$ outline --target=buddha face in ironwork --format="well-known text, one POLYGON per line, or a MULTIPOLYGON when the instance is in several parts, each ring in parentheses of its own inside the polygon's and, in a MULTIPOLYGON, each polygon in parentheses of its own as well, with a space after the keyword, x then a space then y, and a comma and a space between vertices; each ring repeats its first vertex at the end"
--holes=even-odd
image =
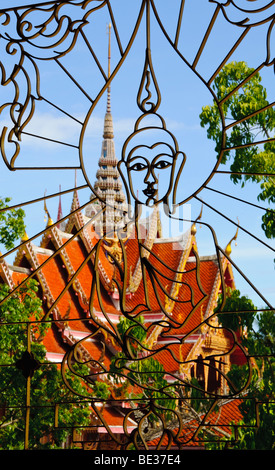
MULTIPOLYGON (((119 165, 121 175, 121 163, 125 165, 128 181, 127 188, 136 202, 150 206, 162 202, 168 205, 168 199, 170 195, 175 193, 177 182, 186 158, 185 154, 179 151, 177 142, 174 136, 164 127, 143 127, 136 130, 126 141, 123 147, 122 154, 122 159, 119 165), (180 170, 176 172, 177 162, 180 164, 180 170)), ((123 179, 126 180, 122 174, 123 179)))

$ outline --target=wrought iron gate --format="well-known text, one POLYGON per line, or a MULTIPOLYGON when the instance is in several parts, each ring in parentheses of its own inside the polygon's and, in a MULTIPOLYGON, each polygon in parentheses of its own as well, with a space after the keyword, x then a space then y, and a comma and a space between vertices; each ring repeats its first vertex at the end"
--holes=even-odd
POLYGON ((52 445, 93 449, 168 449, 201 448, 213 443, 234 447, 244 427, 240 404, 254 410, 254 427, 259 427, 262 407, 275 406, 271 394, 255 395, 255 380, 269 372, 272 381, 273 356, 269 351, 249 352, 240 322, 235 330, 221 320, 232 316, 246 326, 258 311, 273 314, 274 292, 273 238, 274 234, 274 133, 274 1, 162 0, 60 0, 21 5, 13 1, 1 9, 1 197, 12 196, 12 204, 1 206, 1 214, 11 214, 20 207, 26 211, 26 233, 18 244, 1 255, 1 351, 0 448, 41 448, 52 445), (227 300, 237 288, 254 301, 231 311, 227 300), (234 360, 243 374, 234 381, 229 372, 234 360), (62 197, 63 205, 55 222, 53 215, 62 197), (230 248, 238 236, 238 248, 230 248), (102 152, 99 156, 103 129, 102 152))

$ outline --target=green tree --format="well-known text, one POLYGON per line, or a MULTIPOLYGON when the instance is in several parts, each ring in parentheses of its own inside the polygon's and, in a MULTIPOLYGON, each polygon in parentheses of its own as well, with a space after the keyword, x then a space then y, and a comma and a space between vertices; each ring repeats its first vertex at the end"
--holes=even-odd
MULTIPOLYGON (((38 286, 35 280, 31 280, 1 304, 0 309, 0 443, 0 449, 24 449, 24 444, 26 388, 26 377, 31 375, 31 389, 30 394, 31 412, 29 430, 29 448, 34 449, 49 448, 59 448, 70 434, 74 425, 81 426, 86 426, 90 424, 90 410, 88 404, 83 401, 78 400, 77 396, 71 393, 64 383, 60 371, 55 364, 50 364, 46 359, 46 350, 41 341, 42 341, 49 327, 49 323, 39 321, 43 314, 40 300, 37 295, 38 286), (35 363, 32 371, 22 367, 22 359, 26 356, 27 344, 27 325, 31 325, 31 358, 35 363), (58 426, 55 428, 55 404, 59 405, 58 420, 58 426), (47 437, 46 443, 42 444, 42 437, 47 437)), ((81 395, 83 385, 79 379, 67 374, 66 379, 73 389, 81 395)), ((4 300, 9 292, 8 286, 3 284, 0 287, 0 301, 4 300)))
MULTIPOLYGON (((261 77, 259 73, 254 73, 254 69, 248 67, 245 62, 233 62, 224 66, 214 81, 213 86, 218 102, 229 96, 221 105, 227 124, 231 121, 238 123, 226 131, 225 148, 235 148, 224 152, 221 164, 232 161, 230 168, 232 173, 231 178, 234 183, 239 183, 243 186, 248 181, 258 182, 261 190, 257 199, 272 205, 275 201, 275 177, 258 175, 254 173, 275 174, 275 142, 269 139, 262 145, 254 143, 274 137, 275 119, 275 110, 269 106, 266 90, 261 83, 261 77), (249 173, 243 175, 237 173, 249 173), (241 84, 243 85, 236 89, 241 84), (250 118, 247 117, 253 114, 250 118)), ((219 155, 222 142, 222 123, 219 108, 215 100, 213 104, 203 107, 200 117, 202 127, 206 127, 208 137, 216 142, 216 150, 219 155)), ((275 223, 274 210, 268 208, 262 218, 262 227, 267 238, 275 238, 275 223)))
MULTIPOLYGON (((222 311, 231 313, 218 314, 222 326, 241 333, 242 345, 246 348, 248 355, 254 359, 254 368, 249 388, 240 407, 243 418, 239 424, 237 441, 233 440, 226 443, 214 443, 208 447, 214 449, 228 446, 233 449, 248 450, 270 450, 275 448, 275 358, 275 326, 274 311, 266 311, 258 312, 252 301, 238 291, 230 291, 222 311)), ((230 379, 241 387, 242 383, 248 372, 248 365, 243 366, 233 366, 228 375, 230 379)))
POLYGON ((14 246, 14 242, 19 239, 24 235, 25 231, 25 226, 24 221, 25 213, 21 208, 17 209, 8 209, 8 203, 12 200, 9 198, 0 199, 0 244, 4 245, 7 250, 11 250, 14 246))
MULTIPOLYGON (((230 312, 228 313, 218 313, 218 319, 221 324, 224 328, 229 328, 236 332, 237 331, 241 332, 249 330, 250 332, 253 327, 253 323, 255 319, 255 315, 257 310, 255 306, 251 300, 246 296, 242 295, 239 290, 235 289, 233 290, 229 288, 227 290, 227 295, 225 304, 223 308, 223 312, 230 312)), ((216 312, 219 312, 222 299, 221 295, 218 300, 218 304, 216 308, 216 312)), ((246 338, 247 337, 243 336, 242 340, 246 342, 246 338)))

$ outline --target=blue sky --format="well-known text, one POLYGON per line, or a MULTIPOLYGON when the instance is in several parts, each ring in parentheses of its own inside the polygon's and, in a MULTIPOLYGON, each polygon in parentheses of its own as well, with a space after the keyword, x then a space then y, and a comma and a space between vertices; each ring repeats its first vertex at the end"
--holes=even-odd
MULTIPOLYGON (((199 116, 202 106, 212 103, 211 94, 203 82, 180 59, 163 34, 151 12, 151 40, 152 60, 162 98, 159 114, 164 118, 168 129, 176 136, 180 149, 188 155, 184 176, 180 184, 179 197, 184 198, 204 182, 216 161, 214 146, 206 137, 206 130, 201 128, 199 116)), ((37 60, 41 73, 41 94, 49 101, 56 103, 72 117, 66 115, 44 101, 36 101, 35 114, 25 129, 27 133, 40 135, 78 146, 81 127, 78 121, 83 122, 91 106, 90 97, 95 98, 105 82, 80 36, 77 45, 61 62, 81 84, 82 90, 75 85, 54 61, 37 60)), ((220 245, 223 249, 236 232, 236 226, 206 205, 210 205, 230 219, 237 222, 261 241, 257 240, 243 230, 239 231, 236 247, 233 243, 232 259, 271 304, 275 305, 274 278, 274 252, 267 245, 274 249, 274 242, 266 239, 261 228, 262 210, 205 189, 200 195, 205 202, 202 220, 210 224, 216 232, 220 245)), ((136 120, 141 113, 137 106, 136 99, 144 65, 146 41, 144 18, 132 47, 111 85, 111 100, 115 134, 115 146, 118 159, 125 139, 132 132, 136 120)), ((0 193, 2 197, 11 196, 14 204, 31 200, 58 192, 60 184, 62 190, 73 188, 75 179, 75 170, 20 170, 12 172, 0 161, 0 193)), ((193 61, 216 5, 206 0, 186 0, 179 43, 179 49, 189 62, 193 61)), ((79 156, 76 148, 23 135, 17 165, 66 165, 79 166, 79 156)), ((215 69, 241 33, 240 28, 229 24, 219 15, 197 67, 198 73, 206 80, 210 78, 215 69)), ((106 92, 94 108, 84 136, 83 147, 84 165, 90 181, 94 181, 101 149, 103 122, 106 106, 106 92)), ((106 6, 89 16, 89 22, 83 30, 89 39, 106 73, 108 40, 107 29, 110 19, 106 6)), ((265 59, 267 24, 251 30, 230 60, 244 60, 252 67, 256 67, 265 59)), ((122 48, 126 48, 142 1, 112 0, 111 4, 121 40, 122 48)), ((228 175, 217 175, 209 182, 209 187, 262 206, 257 199, 259 189, 256 184, 247 183, 244 188, 232 183, 228 175)), ((180 4, 179 0, 171 2, 156 0, 155 5, 170 37, 174 38, 180 4)), ((43 201, 25 207, 28 236, 33 236, 45 227, 43 201)), ((259 308, 263 306, 263 302, 246 281, 235 271, 236 282, 243 294, 248 294, 259 308)), ((263 83, 267 90, 269 100, 274 102, 274 67, 267 67, 262 73, 263 83)), ((213 244, 203 227, 198 229, 199 250, 203 254, 214 254, 213 244)), ((3 61, 7 73, 17 61, 16 57, 4 53, 5 42, 0 38, 3 61)), ((112 72, 116 67, 120 58, 119 47, 112 28, 112 72)), ((12 84, 0 88, 0 102, 5 103, 13 97, 12 84)), ((47 206, 54 220, 57 214, 58 198, 48 199, 47 206)), ((193 218, 197 217, 201 209, 199 201, 189 201, 189 209, 193 218)), ((62 197, 63 216, 70 211, 71 198, 71 194, 62 197)), ((75 3, 65 11, 80 19, 83 13, 75 3)), ((36 89, 33 64, 25 62, 31 81, 32 90, 36 89)), ((2 1, 1 8, 19 6, 36 2, 2 1)), ((90 188, 79 191, 80 202, 84 204, 90 198, 90 188)), ((0 116, 1 128, 9 120, 8 111, 4 110, 0 116)), ((77 185, 86 183, 82 172, 77 170, 77 185)), ((1 34, 14 32, 12 24, 8 27, 1 26, 1 34)), ((24 97, 24 79, 21 83, 24 97)))

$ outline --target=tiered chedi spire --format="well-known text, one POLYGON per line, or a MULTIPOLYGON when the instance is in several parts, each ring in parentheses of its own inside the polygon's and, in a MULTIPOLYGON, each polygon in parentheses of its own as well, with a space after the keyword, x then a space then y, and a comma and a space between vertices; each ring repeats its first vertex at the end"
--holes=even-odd
MULTIPOLYGON (((106 235, 112 237, 112 233, 116 233, 118 226, 122 227, 125 214, 127 211, 125 194, 122 189, 122 185, 117 167, 118 161, 115 152, 113 122, 111 111, 111 93, 109 84, 107 91, 107 107, 104 122, 103 138, 101 154, 99 161, 99 168, 96 174, 96 179, 94 187, 96 193, 99 197, 98 203, 89 205, 86 211, 86 216, 91 217, 106 205, 106 210, 101 216, 96 219, 95 224, 96 231, 101 235, 106 235)), ((110 69, 111 47, 110 35, 111 25, 109 25, 109 38, 108 71, 108 79, 110 76, 110 69)), ((91 199, 95 196, 92 194, 91 199)))

